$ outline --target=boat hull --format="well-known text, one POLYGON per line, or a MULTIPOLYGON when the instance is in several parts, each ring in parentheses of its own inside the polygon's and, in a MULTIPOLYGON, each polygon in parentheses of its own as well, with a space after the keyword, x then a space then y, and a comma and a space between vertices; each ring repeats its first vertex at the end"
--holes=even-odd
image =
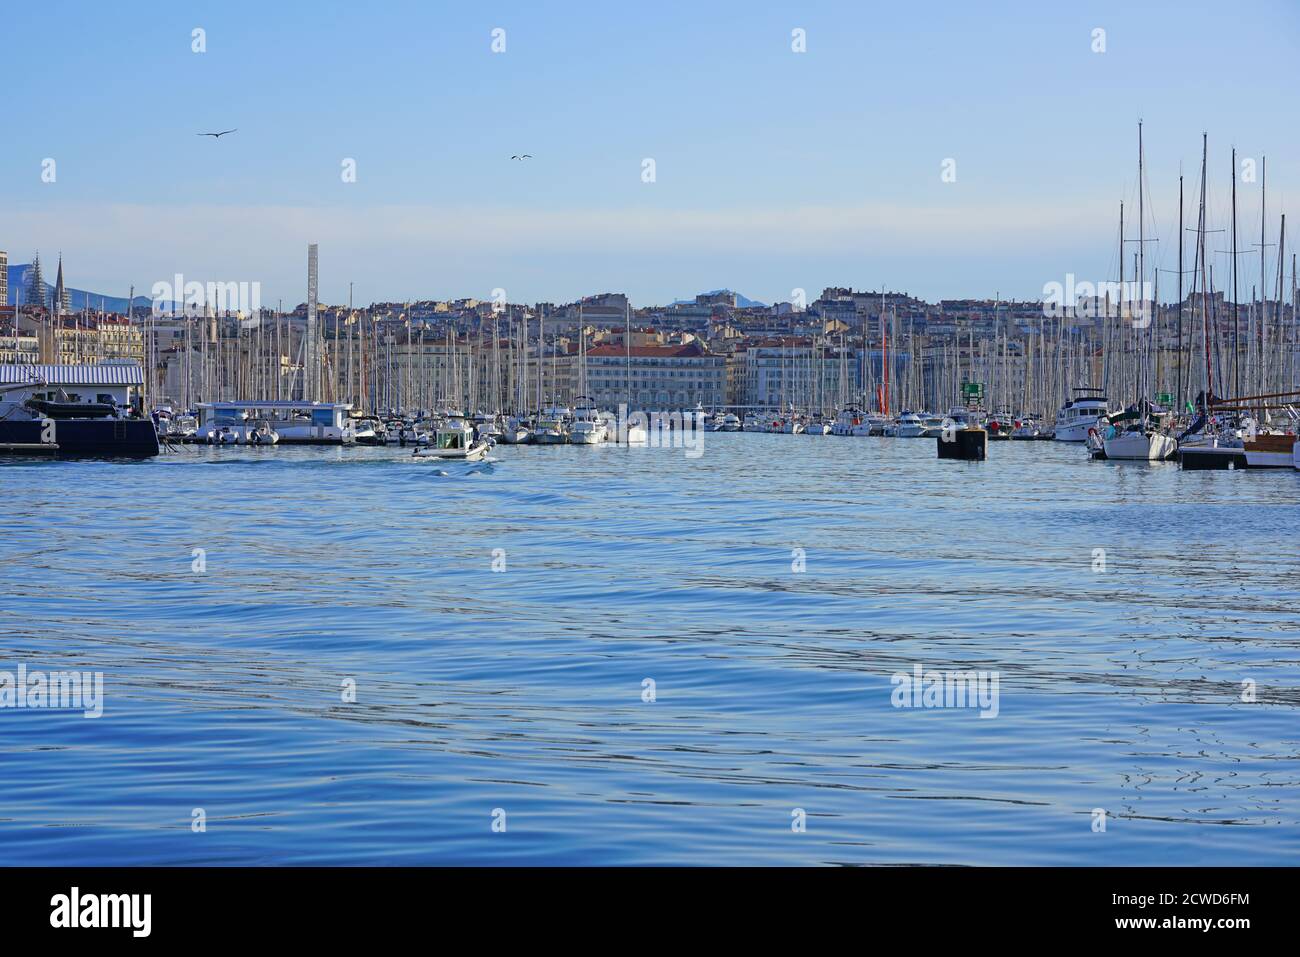
POLYGON ((1133 461, 1162 461, 1172 458, 1177 450, 1177 443, 1172 437, 1161 433, 1144 434, 1138 431, 1119 435, 1103 441, 1106 460, 1133 461))
POLYGON ((1067 442, 1086 442, 1088 429, 1095 427, 1095 420, 1082 424, 1076 424, 1068 426, 1062 426, 1058 425, 1054 437, 1054 441, 1067 442))
POLYGON ((1262 434, 1253 439, 1248 439, 1243 443, 1248 466, 1252 468, 1293 468, 1295 460, 1296 436, 1287 434, 1262 434))
POLYGON ((155 424, 149 419, 72 419, 44 420, 0 421, 0 454, 31 455, 50 455, 62 458, 73 457, 150 457, 159 454, 160 448, 155 424))
POLYGON ((427 460, 446 461, 479 461, 486 457, 489 447, 486 442, 481 442, 466 449, 447 449, 425 448, 417 449, 413 454, 413 458, 423 461, 427 460))
POLYGON ((1231 470, 1248 468, 1245 451, 1241 447, 1210 445, 1181 447, 1179 453, 1180 466, 1185 470, 1231 470))

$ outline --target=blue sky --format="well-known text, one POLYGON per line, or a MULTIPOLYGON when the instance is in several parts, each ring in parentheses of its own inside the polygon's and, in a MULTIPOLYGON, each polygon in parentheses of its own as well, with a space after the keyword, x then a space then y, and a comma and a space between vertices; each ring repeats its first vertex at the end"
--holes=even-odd
MULTIPOLYGON (((1193 221, 1201 132, 1210 134, 1212 226, 1227 225, 1231 146, 1249 158, 1268 155, 1269 242, 1300 178, 1293 94, 1300 39, 1298 3, 863 3, 443 4, 424 2, 141 3, 31 3, 3 14, 8 143, 0 152, 0 245, 15 263, 63 253, 71 285, 121 295, 181 272, 187 279, 262 282, 264 301, 304 299, 306 243, 321 244, 321 296, 327 301, 390 299, 488 295, 500 286, 512 301, 561 301, 597 291, 626 291, 641 305, 726 286, 767 302, 832 284, 907 290, 924 297, 1039 296, 1048 281, 1114 278, 1119 201, 1136 204, 1136 121, 1144 119, 1153 260, 1174 268, 1179 169, 1187 174, 1188 217, 1193 221), (206 30, 207 53, 191 52, 193 28, 206 30), (807 53, 791 52, 793 29, 806 30, 807 53), (491 52, 491 30, 505 29, 506 52, 491 52), (56 160, 56 182, 41 182, 43 159, 56 160), (357 182, 340 179, 344 159, 356 160, 357 182), (955 159, 956 181, 941 181, 943 160, 955 159), (1093 29, 1105 29, 1105 53, 1093 53, 1093 29), (643 159, 655 160, 655 183, 642 182, 643 159), (194 133, 238 127, 218 142, 194 133)), ((1242 248, 1259 239, 1259 183, 1238 182, 1242 248)))

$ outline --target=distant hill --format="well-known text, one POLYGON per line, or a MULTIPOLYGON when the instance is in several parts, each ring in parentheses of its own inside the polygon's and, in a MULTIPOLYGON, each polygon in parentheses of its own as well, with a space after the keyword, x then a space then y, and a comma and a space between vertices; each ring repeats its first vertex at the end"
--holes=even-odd
MULTIPOLYGON (((766 308, 767 304, 762 302, 752 300, 736 292, 736 302, 738 307, 745 308, 766 308)), ((700 295, 715 295, 719 293, 732 292, 731 290, 725 289, 716 289, 700 295)), ((693 298, 673 301, 673 305, 694 303, 695 299, 693 298)))
MULTIPOLYGON (((125 313, 127 309, 127 297, 104 295, 95 292, 69 287, 69 295, 71 307, 76 312, 88 307, 95 310, 102 309, 109 312, 125 313)), ((31 264, 10 264, 8 269, 9 304, 26 305, 26 295, 31 264)), ((43 263, 46 281, 45 286, 45 302, 48 303, 54 286, 47 280, 51 278, 50 267, 43 263)), ((150 297, 137 295, 134 301, 135 307, 148 307, 151 303, 150 297)), ((57 276, 57 262, 53 268, 57 276)))

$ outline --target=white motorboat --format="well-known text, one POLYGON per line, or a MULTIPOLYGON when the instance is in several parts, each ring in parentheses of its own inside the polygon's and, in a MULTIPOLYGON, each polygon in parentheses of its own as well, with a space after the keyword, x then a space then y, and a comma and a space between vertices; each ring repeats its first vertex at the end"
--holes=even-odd
POLYGON ((853 434, 853 429, 863 421, 863 413, 855 407, 846 407, 837 414, 831 426, 831 434, 839 436, 847 436, 853 434))
POLYGON ((1089 429, 1097 428, 1098 420, 1108 415, 1108 399, 1101 395, 1101 389, 1076 389, 1074 398, 1066 402, 1058 412, 1054 436, 1055 441, 1072 442, 1083 442, 1087 439, 1089 429))
POLYGON ((873 413, 869 413, 862 416, 860 420, 852 427, 849 434, 855 437, 883 436, 887 420, 882 416, 873 413))
POLYGON ((806 422, 803 416, 792 412, 782 422, 779 431, 786 434, 803 434, 806 430, 806 422))
POLYGON ((905 410, 899 417, 896 424, 896 436, 900 438, 915 438, 924 437, 927 432, 927 427, 923 419, 918 414, 905 410))
POLYGON ((744 417, 742 425, 742 430, 746 432, 760 432, 767 431, 767 427, 770 421, 769 417, 763 413, 755 412, 748 412, 744 417))
POLYGON ((568 421, 570 413, 566 408, 553 407, 544 411, 539 418, 531 434, 531 440, 533 444, 545 445, 556 444, 568 444, 570 437, 568 421))
POLYGON ((942 433, 944 417, 934 413, 924 412, 920 414, 925 428, 923 437, 936 437, 942 433))
POLYGON ((1030 440, 1037 439, 1041 433, 1041 427, 1035 418, 1027 416, 1019 419, 1012 430, 1010 438, 1014 440, 1030 440))
POLYGON ((733 413, 725 413, 721 417, 714 415, 712 431, 721 432, 734 432, 741 431, 742 425, 741 420, 733 413))
POLYGON ((982 428, 982 421, 980 413, 976 410, 960 406, 950 408, 947 414, 941 421, 939 430, 934 434, 942 439, 944 434, 959 430, 982 428))
POLYGON ((823 435, 830 434, 832 425, 821 412, 815 412, 808 417, 805 423, 804 433, 810 435, 823 435))
POLYGON ((351 420, 351 426, 356 444, 371 445, 384 445, 383 424, 367 417, 351 420))
POLYGON ((579 397, 575 404, 572 423, 569 428, 569 441, 573 444, 591 445, 602 444, 608 440, 608 428, 602 415, 586 397, 579 397))
POLYGON ((430 445, 416 448, 412 454, 414 459, 427 460, 479 461, 485 458, 491 446, 490 440, 482 437, 476 437, 474 428, 462 417, 454 416, 447 418, 436 430, 434 441, 430 445))

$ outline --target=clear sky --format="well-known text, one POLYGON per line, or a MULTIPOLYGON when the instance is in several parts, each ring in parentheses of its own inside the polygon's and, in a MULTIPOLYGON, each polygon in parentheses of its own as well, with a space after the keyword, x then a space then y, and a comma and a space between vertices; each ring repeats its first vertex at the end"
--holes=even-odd
MULTIPOLYGON (((1231 146, 1248 158, 1268 157, 1269 243, 1300 179, 1295 79, 1300 57, 1300 2, 1008 2, 636 3, 231 2, 192 4, 134 1, 14 3, 2 12, 6 131, 0 154, 0 245, 16 263, 63 253, 70 285, 121 296, 182 272, 188 280, 261 282, 264 301, 304 299, 306 244, 319 242, 323 301, 383 299, 488 296, 499 286, 512 302, 563 301, 597 291, 625 291, 641 306, 724 286, 768 303, 830 284, 906 290, 930 299, 961 296, 1039 297, 1046 282, 1115 277, 1119 202, 1136 205, 1137 120, 1144 119, 1152 260, 1174 269, 1178 174, 1186 172, 1189 223, 1194 223, 1201 132, 1209 132, 1211 225, 1227 227, 1231 146), (206 53, 192 53, 193 29, 206 30, 206 53), (794 29, 806 30, 806 53, 791 50, 794 29), (491 51, 493 28, 505 30, 505 52, 491 51), (356 182, 342 182, 343 161, 356 160, 356 182), (44 159, 55 159, 55 182, 42 182, 44 159), (643 182, 644 159, 655 160, 655 182, 643 182), (955 160, 955 182, 943 181, 944 160, 955 160), (239 128, 217 141, 196 132, 239 128), (1105 52, 1094 52, 1096 28, 1105 30, 1105 52)), ((1241 249, 1259 241, 1260 183, 1239 181, 1241 249)), ((1213 234, 1214 263, 1227 270, 1226 234, 1213 234)), ((1242 259, 1246 276, 1258 276, 1258 260, 1242 259)))

